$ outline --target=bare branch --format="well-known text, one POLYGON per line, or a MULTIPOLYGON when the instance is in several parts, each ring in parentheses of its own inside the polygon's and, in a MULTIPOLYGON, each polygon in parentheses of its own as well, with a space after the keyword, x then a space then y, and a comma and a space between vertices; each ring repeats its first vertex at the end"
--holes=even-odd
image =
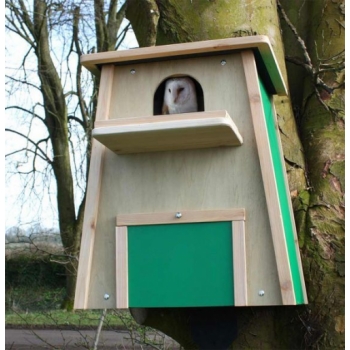
POLYGON ((47 162, 47 163, 52 164, 52 162, 47 156, 46 152, 45 152, 39 147, 40 143, 45 142, 46 142, 50 139, 48 138, 42 139, 37 142, 35 142, 28 137, 28 136, 23 134, 18 131, 16 131, 11 129, 5 128, 5 131, 13 133, 22 137, 31 144, 35 147, 36 151, 35 152, 29 149, 27 150, 37 154, 36 150, 37 152, 38 151, 41 153, 41 157, 39 154, 38 156, 47 162))
POLYGON ((40 88, 38 86, 31 83, 26 80, 18 79, 15 78, 15 77, 7 75, 5 75, 6 78, 13 81, 14 82, 24 85, 26 85, 36 89, 36 90, 40 91, 40 88))
POLYGON ((306 62, 305 63, 305 67, 310 73, 314 73, 312 62, 307 49, 306 45, 304 41, 299 35, 295 27, 291 22, 288 17, 283 8, 281 5, 279 0, 277 0, 277 5, 283 18, 295 36, 303 52, 304 57, 306 62))
POLYGON ((43 122, 45 125, 45 122, 43 118, 37 114, 32 111, 28 110, 23 107, 17 106, 9 106, 5 108, 5 110, 14 109, 16 109, 24 112, 29 114, 43 122))
POLYGON ((78 123, 78 124, 82 126, 83 130, 85 130, 85 126, 84 122, 80 119, 74 116, 75 115, 72 115, 68 116, 68 121, 74 121, 78 123))
POLYGON ((131 27, 131 23, 128 23, 127 25, 118 36, 117 39, 117 46, 116 44, 115 50, 119 50, 118 49, 123 42, 126 36, 128 31, 131 27))
POLYGON ((32 21, 31 20, 25 5, 23 1, 24 0, 19 0, 20 5, 22 12, 22 16, 21 16, 24 22, 32 35, 34 36, 34 26, 32 21))
POLYGON ((6 7, 10 9, 11 14, 13 14, 16 18, 17 22, 16 24, 15 20, 6 15, 6 19, 11 26, 7 25, 7 28, 17 34, 21 37, 33 48, 35 48, 35 43, 30 35, 34 36, 33 28, 33 24, 31 20, 23 0, 19 0, 20 9, 12 1, 6 0, 6 7))
POLYGON ((94 2, 95 18, 95 25, 97 44, 97 50, 98 52, 107 51, 106 45, 107 37, 107 32, 105 22, 104 13, 103 9, 104 1, 102 0, 95 0, 94 2))
MULTIPOLYGON (((87 107, 85 102, 83 96, 81 85, 81 73, 82 68, 81 68, 80 59, 77 64, 76 84, 77 88, 77 93, 79 104, 80 110, 83 120, 80 122, 84 130, 86 131, 88 123, 88 118, 87 107)), ((73 31, 73 41, 79 58, 82 54, 79 41, 79 26, 80 12, 80 8, 76 7, 74 10, 73 31)))
MULTIPOLYGON (((296 57, 285 57, 290 62, 302 66, 306 71, 311 78, 315 88, 314 91, 319 101, 324 107, 328 112, 330 109, 321 97, 320 91, 317 89, 320 88, 324 90, 329 94, 332 94, 339 86, 334 87, 329 86, 321 79, 320 75, 328 70, 325 69, 315 68, 312 62, 305 43, 303 39, 299 35, 296 28, 289 19, 282 6, 281 5, 279 0, 277 0, 277 5, 280 12, 283 18, 286 22, 289 27, 296 38, 303 52, 304 60, 296 57)), ((344 65, 339 66, 339 71, 344 65)), ((341 57, 341 52, 339 55, 338 57, 341 57)))

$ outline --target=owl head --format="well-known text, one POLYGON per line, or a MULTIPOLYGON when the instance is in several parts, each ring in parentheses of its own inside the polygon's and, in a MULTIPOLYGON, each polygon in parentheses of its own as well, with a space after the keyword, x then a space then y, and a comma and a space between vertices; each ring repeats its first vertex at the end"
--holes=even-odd
POLYGON ((177 113, 192 112, 197 111, 197 102, 195 85, 192 79, 188 77, 179 77, 177 78, 171 78, 167 80, 165 85, 164 100, 164 104, 168 107, 169 113, 177 113))

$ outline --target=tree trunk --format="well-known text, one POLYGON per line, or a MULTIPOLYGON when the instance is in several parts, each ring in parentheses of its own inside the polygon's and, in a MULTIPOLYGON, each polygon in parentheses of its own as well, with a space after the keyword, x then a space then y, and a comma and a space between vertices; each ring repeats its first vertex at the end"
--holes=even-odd
MULTIPOLYGON (((341 112, 344 98, 341 89, 331 91, 319 90, 319 95, 315 94, 314 80, 303 66, 289 66, 289 74, 292 80, 290 95, 293 105, 288 97, 275 97, 275 102, 296 221, 310 302, 310 306, 249 308, 173 309, 135 309, 131 311, 137 321, 161 330, 180 342, 186 349, 207 348, 216 348, 208 342, 205 346, 199 342, 192 326, 205 320, 212 327, 207 331, 218 338, 224 332, 225 324, 229 324, 233 332, 237 322, 238 335, 232 346, 238 348, 294 349, 299 348, 341 348, 344 344, 344 271, 343 267, 344 253, 343 191, 344 137, 344 124, 341 112), (292 110, 298 112, 298 125, 292 110), (223 331, 217 330, 216 323, 223 331), (325 108, 325 104, 329 106, 330 111, 325 108)), ((158 7, 159 18, 156 37, 156 45, 251 35, 267 35, 270 39, 286 82, 287 77, 280 23, 276 1, 272 0, 217 1, 159 0, 151 2, 158 7)), ((302 34, 308 33, 307 39, 311 42, 315 39, 320 49, 330 42, 337 43, 337 47, 327 48, 328 52, 322 52, 322 58, 329 58, 339 52, 343 46, 343 32, 341 25, 343 18, 341 3, 329 1, 315 2, 306 2, 307 13, 301 12, 304 1, 294 2, 283 1, 288 5, 287 14, 294 14, 303 30, 302 34), (333 15, 331 25, 324 19, 333 15), (310 18, 312 18, 312 29, 310 30, 310 18), (294 8, 300 9, 300 17, 297 12, 294 8), (321 35, 328 31, 326 38, 321 35)), ((340 71, 333 71, 321 77, 331 87, 341 84, 343 77, 340 71)), ((283 38, 287 44, 287 52, 299 46, 297 36, 285 34, 291 29, 284 25, 283 38)), ((148 28, 150 21, 133 20, 128 8, 128 14, 137 35, 143 23, 148 28)), ((311 57, 317 62, 316 50, 312 50, 311 57)), ((303 50, 299 49, 296 53, 303 60, 303 50)))
POLYGON ((76 262, 74 258, 77 256, 80 244, 81 231, 77 231, 79 224, 77 226, 75 211, 73 178, 71 169, 70 158, 68 123, 68 115, 64 93, 62 85, 51 56, 47 18, 47 13, 48 9, 46 1, 40 0, 34 0, 33 34, 36 40, 35 52, 37 57, 38 67, 38 73, 41 84, 41 88, 44 104, 45 122, 49 135, 52 147, 53 159, 52 166, 56 181, 57 191, 57 203, 59 224, 60 232, 65 253, 69 258, 67 266, 67 287, 66 299, 63 304, 67 309, 72 309, 74 298, 74 292, 70 286, 74 285, 76 277, 71 272, 76 269, 76 262))
POLYGON ((309 299, 308 312, 301 316, 306 328, 305 337, 306 345, 333 349, 344 348, 345 304, 345 232, 344 203, 345 181, 344 171, 345 159, 345 138, 344 107, 345 100, 344 39, 345 32, 344 17, 344 1, 335 1, 321 0, 316 2, 295 2, 283 1, 287 15, 305 44, 313 70, 306 69, 305 51, 299 48, 297 55, 304 64, 295 61, 296 54, 291 48, 296 45, 296 37, 285 20, 282 21, 285 44, 289 75, 294 77, 290 84, 294 107, 298 112, 301 139, 304 147, 309 191, 309 197, 299 203, 306 215, 306 224, 304 230, 299 233, 303 238, 303 262, 309 299))

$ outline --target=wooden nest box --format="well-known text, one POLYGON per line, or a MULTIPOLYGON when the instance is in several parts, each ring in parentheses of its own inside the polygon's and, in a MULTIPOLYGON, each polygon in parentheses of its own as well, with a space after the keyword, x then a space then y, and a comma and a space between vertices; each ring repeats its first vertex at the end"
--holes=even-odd
POLYGON ((253 306, 306 304, 307 300, 296 232, 272 95, 287 95, 286 89, 268 38, 263 36, 254 36, 162 46, 88 55, 81 57, 82 64, 95 74, 101 76, 90 168, 75 301, 75 309, 146 307, 253 306), (199 109, 189 113, 161 115, 166 80, 178 76, 188 76, 194 81, 199 109))

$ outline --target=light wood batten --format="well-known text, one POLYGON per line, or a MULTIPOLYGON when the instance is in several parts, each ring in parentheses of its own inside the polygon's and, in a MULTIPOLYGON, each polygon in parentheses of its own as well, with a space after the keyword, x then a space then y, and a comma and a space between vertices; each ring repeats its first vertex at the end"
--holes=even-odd
POLYGON ((233 255, 234 287, 234 294, 235 306, 248 306, 247 291, 247 277, 246 256, 245 233, 245 221, 232 221, 232 229, 233 235, 232 239, 233 245, 233 255))
MULTIPOLYGON (((83 309, 87 308, 88 302, 88 294, 90 282, 93 250, 96 232, 96 226, 99 206, 100 202, 101 184, 102 175, 104 164, 105 147, 97 141, 93 140, 89 174, 85 210, 83 226, 83 230, 84 234, 81 242, 76 289, 74 305, 74 309, 83 309)), ((101 86, 98 99, 98 105, 96 115, 96 120, 101 120, 108 119, 108 114, 111 97, 114 72, 114 65, 107 65, 103 67, 101 77, 101 86)))
POLYGON ((175 224, 197 222, 234 221, 236 220, 245 221, 245 209, 240 208, 238 209, 212 210, 188 211, 183 211, 163 213, 128 214, 119 214, 116 218, 116 225, 119 226, 146 225, 161 224, 175 224))
POLYGON ((254 56, 252 51, 243 51, 242 57, 248 93, 249 97, 253 124, 259 157, 266 200, 275 254, 276 258, 279 281, 282 298, 284 305, 294 305, 296 304, 290 267, 285 237, 283 233, 284 229, 282 221, 282 216, 274 173, 274 169, 272 159, 270 152, 270 146, 268 137, 260 91, 258 83, 258 75, 254 56))
POLYGON ((128 246, 127 227, 123 227, 116 227, 116 272, 117 270, 116 279, 116 308, 121 309, 128 309, 128 246))

